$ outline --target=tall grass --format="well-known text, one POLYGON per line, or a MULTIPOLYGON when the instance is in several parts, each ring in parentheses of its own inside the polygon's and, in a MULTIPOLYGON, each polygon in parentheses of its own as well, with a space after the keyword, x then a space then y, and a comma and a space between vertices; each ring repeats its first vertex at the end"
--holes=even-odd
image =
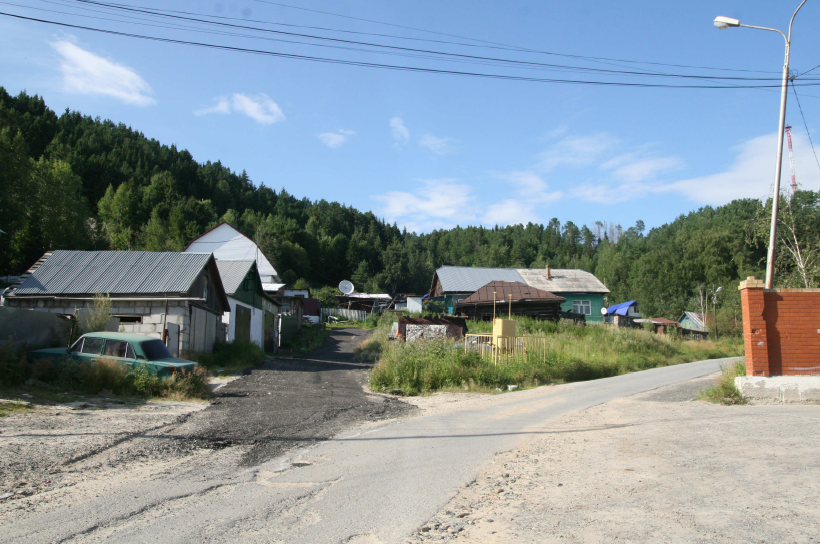
MULTIPOLYGON (((448 388, 476 390, 514 385, 529 387, 543 384, 585 380, 607 377, 645 369, 705 359, 742 355, 744 347, 739 339, 728 339, 719 343, 708 341, 682 341, 638 329, 626 329, 591 325, 583 327, 567 322, 554 323, 525 318, 516 318, 518 325, 517 335, 544 336, 537 349, 529 349, 510 357, 502 357, 496 366, 489 355, 482 356, 476 351, 464 351, 463 344, 445 340, 412 343, 392 342, 384 349, 370 376, 371 387, 375 389, 400 389, 412 395, 448 388)), ((491 331, 490 323, 469 322, 470 333, 491 331)))
POLYGON ((0 387, 11 389, 28 384, 36 388, 80 392, 93 395, 103 393, 165 398, 175 400, 204 399, 210 396, 206 381, 206 370, 198 368, 189 373, 179 373, 174 376, 159 378, 150 374, 145 366, 137 364, 134 368, 125 366, 113 359, 102 358, 87 362, 80 362, 68 357, 45 360, 29 361, 25 351, 10 344, 0 346, 0 387))
POLYGON ((215 342, 212 352, 204 352, 188 354, 186 358, 196 361, 200 365, 216 374, 226 374, 240 372, 247 368, 260 365, 266 358, 264 351, 257 344, 250 342, 232 341, 230 342, 215 342))
POLYGON ((734 378, 746 375, 746 370, 745 363, 736 361, 733 365, 721 365, 721 376, 716 380, 716 384, 712 387, 699 392, 697 399, 715 403, 730 405, 743 404, 747 402, 735 385, 734 378))

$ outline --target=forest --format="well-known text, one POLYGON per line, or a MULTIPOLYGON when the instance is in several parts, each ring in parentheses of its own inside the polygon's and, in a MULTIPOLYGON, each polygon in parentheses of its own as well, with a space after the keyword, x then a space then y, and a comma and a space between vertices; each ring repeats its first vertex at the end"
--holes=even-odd
MULTIPOLYGON (((218 162, 197 162, 188 151, 165 145, 125 125, 67 110, 58 116, 39 96, 23 93, 13 96, 0 86, 0 231, 0 275, 22 273, 48 249, 124 249, 180 252, 194 236, 225 220, 259 243, 286 283, 322 288, 350 278, 360 291, 427 293, 435 269, 441 265, 578 268, 592 272, 611 290, 608 304, 637 299, 644 316, 678 319, 684 310, 713 312, 710 293, 723 286, 717 301, 718 324, 723 331, 737 330, 741 321, 737 283, 748 276, 763 277, 772 201, 736 200, 720 207, 704 207, 647 231, 638 217, 629 228, 597 222, 591 228, 568 221, 486 228, 470 226, 422 233, 408 232, 373 215, 339 203, 296 198, 286 190, 254 183, 245 172, 235 173, 218 162)), ((777 287, 816 287, 820 275, 816 260, 820 239, 820 218, 817 192, 801 190, 782 196, 776 267, 777 287)))

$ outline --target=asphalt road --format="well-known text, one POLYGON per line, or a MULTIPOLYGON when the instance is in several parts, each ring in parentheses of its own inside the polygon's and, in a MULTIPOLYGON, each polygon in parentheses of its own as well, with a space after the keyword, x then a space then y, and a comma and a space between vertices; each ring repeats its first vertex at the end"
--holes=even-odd
MULTIPOLYGON (((75 505, 4 521, 0 542, 285 542, 289 543, 360 542, 403 542, 476 476, 478 468, 498 453, 513 448, 523 437, 549 432, 550 418, 619 398, 716 372, 722 360, 711 360, 651 370, 606 379, 501 395, 477 408, 458 409, 414 418, 412 413, 401 419, 361 424, 326 441, 314 442, 253 466, 214 463, 156 475, 144 480, 129 480, 105 488, 96 496, 75 505)), ((261 454, 246 461, 262 460, 275 451, 263 449, 261 454)), ((264 412, 252 417, 265 418, 264 412)))

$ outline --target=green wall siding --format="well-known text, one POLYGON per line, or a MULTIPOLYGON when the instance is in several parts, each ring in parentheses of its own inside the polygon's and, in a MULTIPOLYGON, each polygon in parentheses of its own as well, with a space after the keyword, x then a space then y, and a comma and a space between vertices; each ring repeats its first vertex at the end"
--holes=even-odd
POLYGON ((573 301, 580 300, 586 300, 590 301, 591 309, 591 315, 587 315, 586 318, 587 322, 603 322, 603 316, 601 311, 604 306, 603 295, 599 294, 569 293, 559 293, 559 296, 566 298, 566 302, 561 305, 561 311, 572 311, 573 307, 573 301))

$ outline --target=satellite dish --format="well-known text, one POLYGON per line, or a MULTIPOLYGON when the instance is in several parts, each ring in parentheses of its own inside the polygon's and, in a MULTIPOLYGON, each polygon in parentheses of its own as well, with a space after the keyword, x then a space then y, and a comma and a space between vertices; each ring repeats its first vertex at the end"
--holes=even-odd
POLYGON ((355 290, 354 285, 349 280, 344 280, 340 282, 338 287, 341 292, 346 295, 352 294, 355 290))
POLYGON ((606 315, 607 313, 607 308, 602 308, 601 311, 602 315, 606 315))

